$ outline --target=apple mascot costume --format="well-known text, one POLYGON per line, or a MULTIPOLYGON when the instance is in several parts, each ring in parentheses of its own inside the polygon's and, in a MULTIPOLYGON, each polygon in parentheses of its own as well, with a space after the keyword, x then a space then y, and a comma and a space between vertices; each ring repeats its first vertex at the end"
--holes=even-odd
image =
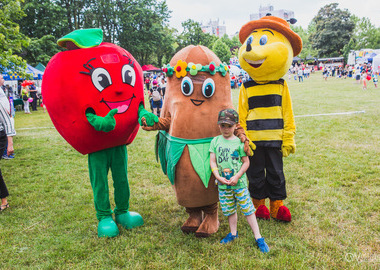
POLYGON ((290 96, 287 84, 282 78, 288 71, 294 56, 298 55, 302 48, 302 40, 296 33, 292 31, 287 22, 280 18, 272 16, 266 16, 258 20, 254 20, 243 25, 239 33, 239 38, 242 45, 239 50, 239 60, 241 67, 249 74, 250 79, 241 86, 239 98, 239 109, 240 123, 249 138, 257 147, 250 159, 250 166, 247 172, 250 193, 256 209, 256 217, 266 219, 274 218, 278 220, 291 222, 291 214, 288 208, 283 205, 283 201, 287 196, 286 191, 282 157, 287 157, 290 153, 294 153, 296 148, 294 139, 295 133, 295 124, 290 96), (270 212, 265 205, 265 198, 270 198, 270 212))
POLYGON ((98 237, 116 237, 119 233, 117 223, 128 229, 143 225, 143 218, 137 213, 129 211, 129 201, 130 193, 127 175, 127 145, 133 142, 139 128, 138 118, 144 116, 149 123, 159 119, 144 109, 143 74, 140 66, 129 52, 120 47, 113 44, 102 42, 103 34, 102 29, 83 29, 74 31, 58 40, 58 45, 68 49, 55 55, 49 62, 45 71, 42 87, 44 102, 54 125, 57 130, 70 145, 82 154, 88 154, 88 161, 90 180, 93 191, 95 208, 98 220, 98 237), (112 173, 116 208, 112 211, 110 206, 108 182, 107 175, 110 168, 112 173), (114 212, 116 221, 111 218, 114 212))
MULTIPOLYGON (((218 212, 218 192, 214 177, 211 172, 209 147, 212 139, 220 133, 217 123, 219 111, 232 107, 229 69, 227 65, 222 63, 216 55, 206 47, 189 45, 174 55, 170 62, 163 70, 167 76, 167 84, 164 102, 159 122, 151 126, 142 119, 143 130, 159 130, 157 144, 157 151, 163 172, 167 175, 175 191, 178 204, 185 207, 189 216, 180 229, 186 233, 194 233, 198 237, 208 237, 219 229, 218 212)), ((250 152, 249 142, 241 127, 235 134, 245 143, 245 151, 250 152)))

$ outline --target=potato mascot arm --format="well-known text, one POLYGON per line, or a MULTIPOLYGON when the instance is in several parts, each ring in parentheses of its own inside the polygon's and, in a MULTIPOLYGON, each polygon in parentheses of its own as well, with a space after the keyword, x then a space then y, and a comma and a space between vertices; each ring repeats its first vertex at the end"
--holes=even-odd
POLYGON ((290 154, 295 152, 296 147, 294 138, 296 130, 293 112, 292 108, 292 104, 288 87, 286 81, 284 81, 284 88, 282 100, 282 105, 284 124, 283 138, 282 151, 284 157, 286 157, 290 154))
POLYGON ((247 126, 246 121, 248 113, 249 108, 248 107, 248 103, 246 90, 243 84, 242 84, 240 89, 239 98, 238 110, 239 116, 239 123, 237 127, 238 132, 241 128, 243 133, 244 131, 244 135, 248 140, 248 142, 242 140, 243 137, 239 134, 239 135, 235 133, 236 137, 237 135, 245 145, 244 148, 245 153, 249 156, 253 156, 253 152, 256 148, 256 145, 253 143, 249 137, 247 130, 247 126), (247 150, 247 145, 248 143, 250 149, 248 149, 250 151, 245 151, 247 150))

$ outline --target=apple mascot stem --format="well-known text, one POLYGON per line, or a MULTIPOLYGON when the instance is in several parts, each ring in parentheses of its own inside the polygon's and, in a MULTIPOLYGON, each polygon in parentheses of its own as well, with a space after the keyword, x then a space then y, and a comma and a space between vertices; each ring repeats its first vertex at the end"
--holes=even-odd
POLYGON ((256 211, 256 217, 266 219, 274 218, 283 221, 291 222, 291 215, 289 209, 283 205, 283 201, 287 196, 286 191, 282 157, 286 157, 291 153, 295 153, 295 125, 290 95, 287 84, 282 78, 289 69, 294 56, 298 55, 302 48, 302 40, 296 33, 292 31, 287 22, 280 18, 272 16, 266 16, 260 19, 248 22, 240 29, 239 36, 242 45, 239 50, 239 61, 241 66, 249 75, 251 79, 244 83, 240 88, 239 101, 239 114, 241 126, 245 129, 248 136, 257 147, 254 154, 250 159, 251 165, 247 171, 250 192, 256 211), (265 204, 265 198, 270 198, 270 213, 265 204))
POLYGON ((130 193, 127 175, 127 145, 133 141, 139 129, 138 119, 142 116, 153 124, 158 118, 144 109, 143 79, 141 67, 129 52, 118 46, 108 43, 102 43, 103 33, 101 29, 84 29, 74 31, 58 40, 58 45, 68 49, 55 55, 49 62, 45 71, 42 87, 44 102, 54 125, 58 131, 69 144, 82 154, 88 154, 88 162, 90 179, 94 197, 95 208, 98 220, 98 237, 116 237, 119 233, 117 223, 128 229, 143 225, 143 218, 137 213, 129 211, 129 201, 130 193), (107 175, 111 168, 114 185, 114 194, 116 207, 113 212, 110 206, 108 182, 107 175), (114 212, 116 221, 111 218, 114 212))

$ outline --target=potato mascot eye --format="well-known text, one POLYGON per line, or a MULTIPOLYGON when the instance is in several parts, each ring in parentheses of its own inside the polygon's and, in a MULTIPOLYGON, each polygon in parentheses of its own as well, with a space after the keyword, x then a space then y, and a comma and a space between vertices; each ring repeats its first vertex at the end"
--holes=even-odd
POLYGON ((135 71, 131 65, 124 65, 122 69, 122 79, 123 83, 125 83, 131 85, 133 87, 135 86, 136 78, 136 76, 135 71))
POLYGON ((91 77, 93 85, 97 88, 97 90, 101 92, 106 88, 111 85, 112 85, 112 81, 110 75, 106 69, 102 68, 97 68, 91 73, 91 77))
POLYGON ((268 39, 267 35, 263 35, 260 39, 259 43, 261 44, 259 45, 265 45, 267 43, 268 39))
POLYGON ((181 83, 181 89, 182 93, 186 96, 190 96, 193 93, 194 89, 192 80, 188 77, 186 77, 188 76, 184 77, 181 83))
POLYGON ((202 94, 207 98, 208 98, 212 97, 215 92, 215 84, 213 80, 214 79, 209 78, 205 80, 202 87, 202 94))

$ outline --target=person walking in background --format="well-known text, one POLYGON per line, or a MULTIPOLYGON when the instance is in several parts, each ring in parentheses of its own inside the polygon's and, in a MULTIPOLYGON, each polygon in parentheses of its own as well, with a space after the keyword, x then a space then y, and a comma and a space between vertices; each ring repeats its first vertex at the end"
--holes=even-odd
POLYGON ((30 113, 29 104, 29 90, 27 86, 22 86, 22 89, 21 94, 24 105, 24 110, 25 114, 32 114, 30 113))
MULTIPOLYGON (((10 117, 9 110, 7 110, 7 106, 5 105, 8 101, 5 95, 0 95, 0 153, 2 153, 6 147, 7 149, 7 155, 12 155, 14 151, 13 144, 13 138, 16 134, 13 124, 10 117)), ((0 169, 0 194, 1 202, 0 211, 4 211, 5 209, 9 208, 9 204, 7 198, 9 195, 7 188, 0 169)), ((4 80, 2 75, 0 75, 0 86, 4 85, 4 80)), ((0 159, 3 157, 0 155, 0 159)))
POLYGON ((303 83, 303 71, 301 67, 299 67, 298 72, 298 77, 300 83, 302 81, 303 83))
POLYGON ((363 70, 361 75, 362 87, 363 90, 367 90, 367 74, 365 70, 363 70))
POLYGON ((372 74, 372 78, 375 88, 377 88, 378 82, 378 76, 379 72, 375 71, 377 72, 373 72, 372 74))
POLYGON ((29 93, 31 98, 33 98, 33 99, 32 103, 31 101, 32 111, 37 111, 37 89, 33 82, 29 87, 29 93))
POLYGON ((160 78, 160 82, 159 86, 161 90, 162 99, 164 100, 166 88, 166 81, 164 76, 162 76, 161 80, 160 78))

